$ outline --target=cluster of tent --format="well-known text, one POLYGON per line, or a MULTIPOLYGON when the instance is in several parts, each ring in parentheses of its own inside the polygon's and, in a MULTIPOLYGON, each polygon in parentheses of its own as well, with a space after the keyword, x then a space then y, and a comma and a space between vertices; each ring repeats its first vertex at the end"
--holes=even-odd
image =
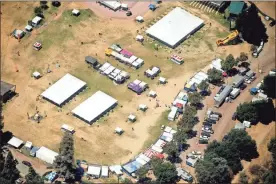
POLYGON ((105 53, 107 56, 111 56, 115 57, 116 60, 132 67, 136 69, 140 68, 144 63, 144 60, 140 58, 137 57, 132 53, 125 49, 122 49, 120 45, 116 44, 112 44, 108 49, 106 49, 105 53))
POLYGON ((138 94, 140 94, 145 91, 148 87, 148 84, 144 82, 137 79, 135 80, 134 81, 129 83, 128 86, 128 88, 138 94))
POLYGON ((198 85, 203 81, 208 79, 208 75, 205 73, 201 71, 197 73, 185 84, 184 89, 185 90, 189 92, 193 92, 197 90, 197 85, 198 85))
POLYGON ((152 145, 145 151, 137 156, 132 160, 122 166, 123 171, 127 173, 128 175, 135 176, 135 172, 143 166, 144 166, 148 165, 150 161, 153 157, 157 157, 161 159, 165 158, 164 157, 163 152, 163 148, 165 145, 173 140, 173 135, 177 132, 171 128, 167 126, 164 130, 164 131, 156 142, 152 145))
POLYGON ((128 73, 117 68, 116 68, 109 63, 107 62, 105 62, 99 69, 100 73, 104 75, 109 77, 109 78, 113 80, 117 83, 121 84, 130 77, 129 73, 128 73))
POLYGON ((183 113, 183 112, 185 109, 185 107, 188 102, 188 94, 186 92, 182 91, 180 91, 174 100, 172 104, 171 110, 169 114, 168 115, 168 120, 173 121, 174 121, 177 116, 178 113, 183 113))

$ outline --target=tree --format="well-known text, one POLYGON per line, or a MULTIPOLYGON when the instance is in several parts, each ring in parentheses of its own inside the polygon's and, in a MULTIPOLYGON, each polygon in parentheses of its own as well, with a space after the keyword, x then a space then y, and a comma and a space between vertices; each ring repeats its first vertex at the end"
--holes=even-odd
POLYGON ((35 7, 34 10, 34 12, 36 15, 44 13, 43 12, 41 7, 35 7))
POLYGON ((226 184, 230 184, 231 182, 232 177, 233 177, 230 169, 229 168, 225 159, 219 157, 217 158, 206 159, 199 161, 200 162, 196 163, 195 168, 196 176, 199 183, 210 184, 219 184, 221 183, 226 184))
POLYGON ((202 91, 205 91, 203 90, 207 91, 209 88, 209 82, 208 84, 207 80, 203 80, 197 87, 202 91))
POLYGON ((239 61, 244 62, 242 61, 247 61, 248 59, 248 54, 243 52, 241 52, 239 57, 239 61))
POLYGON ((257 110, 255 106, 251 103, 244 102, 246 103, 240 104, 237 108, 237 119, 242 122, 245 120, 246 121, 255 122, 258 118, 257 110))
POLYGON ((161 183, 169 183, 171 184, 176 183, 176 182, 178 178, 176 169, 175 165, 174 165, 169 162, 164 162, 160 164, 159 163, 156 167, 155 166, 153 171, 156 178, 157 178, 156 182, 157 181, 161 183))
POLYGON ((187 137, 188 139, 187 132, 183 129, 179 129, 174 135, 174 139, 176 143, 178 146, 179 150, 183 151, 184 147, 187 147, 187 137))
POLYGON ((0 175, 0 177, 5 178, 3 179, 10 181, 8 182, 14 183, 19 177, 19 172, 16 167, 16 165, 17 161, 15 160, 14 159, 12 153, 9 151, 6 157, 3 169, 0 175))
POLYGON ((26 183, 29 184, 44 184, 44 182, 42 178, 36 173, 32 166, 30 167, 29 168, 29 172, 26 176, 25 179, 26 177, 26 183))
POLYGON ((265 78, 264 76, 264 80, 262 86, 261 84, 261 89, 265 91, 263 92, 268 95, 267 96, 272 98, 276 98, 276 76, 272 76, 268 75, 265 78))
POLYGON ((222 75, 221 71, 218 70, 214 68, 213 68, 211 69, 210 69, 207 71, 208 77, 209 82, 216 85, 216 84, 220 84, 222 80, 222 75))
POLYGON ((198 92, 193 92, 195 93, 189 93, 188 96, 189 101, 193 107, 194 106, 197 107, 201 102, 203 98, 198 92))
POLYGON ((148 170, 149 169, 144 166, 140 168, 136 173, 138 177, 138 183, 143 183, 151 179, 147 177, 148 170))
POLYGON ((222 143, 225 143, 227 147, 231 147, 231 144, 232 146, 237 148, 235 149, 239 154, 239 158, 242 159, 249 161, 253 158, 256 158, 258 155, 256 143, 256 141, 252 139, 250 135, 245 131, 244 130, 232 129, 229 133, 227 139, 222 143))
POLYGON ((67 132, 66 131, 60 144, 60 146, 59 154, 56 158, 54 163, 54 167, 57 169, 60 175, 60 176, 64 177, 66 181, 70 183, 70 182, 74 181, 74 143, 73 136, 71 133, 67 132))
POLYGON ((255 4, 252 3, 250 7, 250 8, 247 9, 247 11, 243 11, 236 21, 237 29, 242 35, 243 39, 249 43, 252 44, 259 46, 262 40, 263 41, 267 42, 268 37, 266 33, 266 29, 264 24, 263 24, 261 19, 259 15, 258 16, 258 11, 255 5, 255 4))
POLYGON ((249 172, 253 175, 255 175, 259 177, 260 179, 265 172, 265 169, 261 166, 257 164, 255 164, 253 165, 249 168, 249 172))
POLYGON ((174 163, 175 162, 177 162, 179 158, 180 152, 179 154, 179 149, 177 148, 179 148, 176 143, 176 142, 173 141, 165 145, 164 150, 164 152, 168 154, 168 160, 174 163))
MULTIPOLYGON (((272 156, 272 160, 271 164, 272 168, 271 169, 272 171, 276 171, 276 138, 272 138, 269 143, 268 146, 268 151, 271 152, 272 156)), ((276 176, 276 173, 275 174, 276 176)))
POLYGON ((275 111, 273 101, 270 99, 266 100, 268 101, 264 100, 258 101, 252 103, 256 108, 257 110, 258 122, 260 122, 264 124, 267 124, 273 121, 275 121, 275 111))
POLYGON ((130 179, 126 178, 122 181, 122 184, 132 184, 133 183, 130 179))
POLYGON ((52 1, 52 6, 57 7, 58 7, 62 4, 58 1, 52 1))
POLYGON ((248 184, 249 183, 248 179, 249 181, 248 177, 245 172, 241 172, 239 176, 239 183, 242 184, 248 184))
POLYGON ((198 121, 198 120, 195 116, 197 112, 196 108, 192 106, 187 106, 185 109, 185 110, 182 117, 178 123, 179 128, 183 128, 183 129, 187 128, 189 129, 193 128, 193 127, 198 121))
POLYGON ((226 58, 225 60, 222 60, 221 65, 222 65, 222 69, 226 71, 227 72, 229 71, 237 64, 235 59, 232 54, 229 54, 226 58))

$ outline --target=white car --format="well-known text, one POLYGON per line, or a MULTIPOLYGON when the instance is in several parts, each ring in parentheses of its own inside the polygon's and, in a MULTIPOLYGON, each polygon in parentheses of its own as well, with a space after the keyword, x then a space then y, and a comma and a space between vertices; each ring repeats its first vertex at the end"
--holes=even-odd
POLYGON ((245 79, 245 81, 247 84, 251 84, 251 80, 249 79, 245 79))

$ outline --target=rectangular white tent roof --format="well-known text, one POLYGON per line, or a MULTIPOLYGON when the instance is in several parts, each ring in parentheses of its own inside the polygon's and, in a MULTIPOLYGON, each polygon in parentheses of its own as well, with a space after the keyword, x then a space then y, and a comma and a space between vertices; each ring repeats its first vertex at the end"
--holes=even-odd
POLYGON ((104 177, 108 177, 109 176, 108 171, 108 166, 102 166, 101 172, 101 176, 104 177))
POLYGON ((45 147, 40 147, 40 148, 36 153, 36 157, 48 163, 53 164, 53 163, 55 159, 57 155, 58 157, 58 153, 55 152, 45 147))
POLYGON ((51 86, 45 91, 41 94, 43 97, 49 100, 57 105, 61 106, 64 102, 76 93, 85 86, 86 86, 86 82, 83 81, 75 77, 68 73, 51 86))
POLYGON ((23 141, 15 137, 12 137, 8 142, 8 144, 16 148, 17 148, 24 143, 23 142, 23 141))
POLYGON ((156 23, 147 30, 146 29, 146 33, 155 38, 165 43, 169 46, 174 48, 177 44, 183 40, 192 33, 200 27, 201 27, 204 21, 201 19, 191 14, 183 9, 179 7, 177 7, 174 9, 156 23))
POLYGON ((96 93, 83 102, 72 111, 75 115, 88 122, 89 123, 90 123, 96 119, 106 111, 116 104, 117 102, 117 100, 108 95, 101 91, 97 91, 96 93))
POLYGON ((87 174, 94 176, 99 177, 101 172, 101 167, 99 166, 90 166, 89 165, 87 174))

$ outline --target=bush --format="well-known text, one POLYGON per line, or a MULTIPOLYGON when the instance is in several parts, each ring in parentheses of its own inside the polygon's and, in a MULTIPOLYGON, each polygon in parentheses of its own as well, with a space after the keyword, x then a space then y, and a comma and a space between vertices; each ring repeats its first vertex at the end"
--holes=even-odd
POLYGON ((35 7, 34 9, 34 13, 37 14, 42 14, 43 12, 41 7, 35 7))

